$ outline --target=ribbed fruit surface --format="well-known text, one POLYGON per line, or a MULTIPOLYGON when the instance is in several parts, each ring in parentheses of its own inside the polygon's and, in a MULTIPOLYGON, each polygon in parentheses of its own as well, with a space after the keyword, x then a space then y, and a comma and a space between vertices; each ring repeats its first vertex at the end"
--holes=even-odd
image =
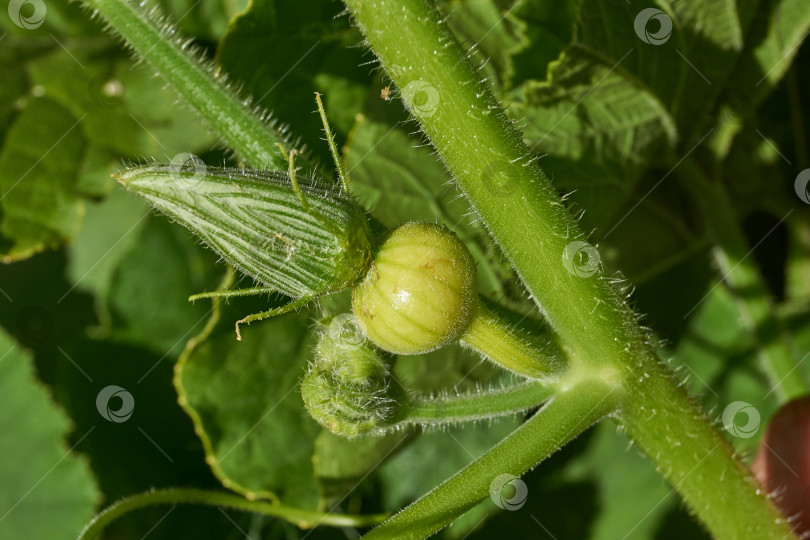
POLYGON ((460 338, 469 327, 474 317, 477 299, 477 287, 475 262, 467 249, 454 233, 438 225, 423 223, 408 223, 393 231, 380 247, 364 280, 354 289, 352 298, 353 310, 363 331, 370 340, 383 349, 396 354, 420 354, 440 348, 460 338))

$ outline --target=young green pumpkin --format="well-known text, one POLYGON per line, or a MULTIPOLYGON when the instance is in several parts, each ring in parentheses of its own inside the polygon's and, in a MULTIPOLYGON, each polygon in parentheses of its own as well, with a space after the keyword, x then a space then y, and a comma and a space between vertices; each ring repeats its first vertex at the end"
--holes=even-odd
POLYGON ((353 311, 365 335, 374 343, 383 349, 393 353, 407 355, 427 353, 445 346, 461 338, 472 325, 477 309, 477 286, 475 262, 470 253, 454 233, 444 227, 427 223, 406 223, 389 234, 380 247, 363 281, 354 288, 352 298, 353 311))

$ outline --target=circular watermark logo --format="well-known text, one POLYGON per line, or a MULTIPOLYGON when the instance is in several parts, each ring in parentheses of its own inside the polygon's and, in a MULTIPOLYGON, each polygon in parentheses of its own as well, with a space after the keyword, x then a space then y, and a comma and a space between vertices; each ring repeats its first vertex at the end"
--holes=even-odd
POLYGON ((91 100, 94 104, 101 108, 110 110, 118 108, 122 105, 126 91, 122 81, 110 73, 101 73, 92 78, 88 86, 88 93, 91 100))
POLYGON ((806 204, 810 204, 810 168, 801 171, 797 176, 794 182, 794 189, 799 198, 806 204))
POLYGON ((481 171, 481 180, 487 190, 496 197, 507 197, 513 194, 515 190, 515 185, 508 173, 510 162, 505 161, 494 161, 487 164, 481 171))
POLYGON ((429 117, 435 113, 440 101, 439 91, 431 84, 421 80, 415 80, 406 85, 401 93, 406 107, 411 113, 419 117, 429 117))
POLYGON ((55 320, 51 312, 40 306, 32 305, 22 308, 19 312, 15 320, 17 332, 21 339, 25 342, 32 345, 46 343, 52 339, 56 325, 55 320))
POLYGON ((583 241, 574 241, 566 246, 562 255, 562 261, 567 271, 571 274, 578 277, 590 277, 597 273, 601 262, 599 254, 596 248, 592 245, 583 241))
POLYGON ((118 423, 122 423, 128 420, 132 416, 134 409, 134 399, 131 393, 119 386, 111 385, 102 389, 98 394, 96 400, 96 406, 98 411, 102 417, 111 422, 118 423), (118 409, 113 409, 110 404, 114 397, 120 399, 121 403, 118 409))
POLYGON ((207 168, 204 162, 196 155, 189 153, 180 153, 173 157, 169 164, 169 170, 179 175, 176 182, 186 189, 190 188, 199 184, 207 173, 207 168))
POLYGON ((752 405, 746 402, 740 401, 735 401, 727 406, 724 410, 722 416, 722 420, 724 428, 737 438, 751 438, 756 434, 759 428, 761 419, 759 411, 752 405), (741 425, 738 421, 740 415, 745 416, 745 423, 741 425))
POLYGON ((46 6, 43 0, 10 0, 8 7, 8 14, 13 23, 21 28, 29 30, 38 28, 44 23, 46 12, 46 6))
POLYGON ((518 477, 508 473, 497 475, 490 484, 490 496, 493 501, 499 508, 510 511, 516 511, 523 507, 527 499, 528 489, 525 483, 518 477))
POLYGON ((659 9, 650 7, 642 10, 638 13, 634 21, 634 27, 636 35, 644 42, 651 45, 661 45, 667 42, 672 34, 673 24, 671 18, 664 12, 659 9), (650 32, 650 26, 658 23, 658 29, 654 32, 650 32), (651 24, 651 20, 656 22, 651 24))
POLYGON ((366 340, 356 318, 353 314, 347 313, 343 313, 336 316, 331 320, 327 329, 327 335, 333 340, 342 344, 353 346, 361 345, 366 340))

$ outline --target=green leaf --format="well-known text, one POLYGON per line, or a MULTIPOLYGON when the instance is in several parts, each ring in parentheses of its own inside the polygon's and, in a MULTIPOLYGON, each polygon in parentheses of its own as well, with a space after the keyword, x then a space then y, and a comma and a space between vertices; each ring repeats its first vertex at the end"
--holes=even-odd
POLYGON ((791 235, 789 253, 786 271, 786 296, 791 300, 801 303, 810 301, 810 221, 803 216, 797 216, 790 223, 791 235))
MULTIPOLYGON (((461 426, 440 431, 429 431, 423 434, 415 441, 380 469, 380 478, 385 488, 383 496, 385 507, 393 510, 408 504, 441 483, 488 450, 499 441, 515 430, 522 421, 514 418, 506 418, 477 425, 461 426)), ((455 536, 468 531, 492 509, 483 504, 472 509, 465 517, 464 521, 455 523, 453 528, 460 527, 464 532, 454 531, 455 536)))
POLYGON ((6 96, 0 96, 0 124, 9 119, 14 107, 25 107, 8 133, 2 159, 11 160, 16 165, 4 168, 0 184, 2 213, 6 216, 2 222, 3 251, 9 258, 17 259, 70 239, 78 232, 83 210, 79 197, 101 198, 113 187, 109 174, 120 165, 120 156, 138 157, 154 153, 169 158, 183 152, 202 152, 214 144, 215 138, 207 129, 201 129, 199 120, 185 108, 176 108, 176 94, 154 82, 154 75, 142 66, 133 69, 133 61, 118 52, 109 52, 112 41, 103 37, 83 48, 68 40, 63 43, 68 51, 51 42, 52 48, 24 48, 15 42, 12 46, 19 56, 13 59, 0 58, 0 63, 6 65, 10 83, 4 86, 6 96), (17 99, 30 80, 39 98, 17 99), (17 197, 32 198, 40 203, 21 208, 17 197), (30 171, 19 187, 12 188, 30 167, 30 171), (43 137, 37 135, 46 125, 50 131, 43 137), (64 133, 65 139, 54 145, 64 133), (20 153, 30 154, 21 160, 20 153))
POLYGON ((540 164, 561 190, 578 190, 572 197, 578 207, 587 209, 584 229, 606 225, 630 193, 642 174, 664 149, 682 145, 684 153, 709 134, 710 126, 702 120, 714 98, 725 84, 742 45, 743 28, 734 1, 706 0, 672 4, 659 2, 660 9, 651 7, 646 2, 606 3, 601 0, 582 0, 572 42, 558 59, 550 65, 548 81, 527 83, 514 97, 519 101, 507 110, 513 118, 526 121, 525 137, 534 152, 548 156, 540 164), (659 10, 645 25, 642 9, 659 10), (672 22, 672 31, 667 36, 665 27, 658 27, 663 21, 672 22))
POLYGON ((409 220, 430 220, 438 218, 447 223, 457 234, 464 233, 469 237, 472 229, 469 224, 471 219, 465 215, 469 210, 465 202, 459 200, 447 185, 449 177, 438 160, 428 148, 414 148, 418 143, 418 139, 409 137, 405 129, 388 126, 362 115, 353 128, 344 151, 346 163, 352 179, 352 188, 359 200, 389 229, 409 220))
MULTIPOLYGON (((667 189, 662 187, 641 200, 641 195, 634 194, 627 204, 638 203, 633 212, 628 214, 607 240, 599 245, 602 261, 611 269, 620 270, 633 285, 639 285, 661 274, 705 246, 706 242, 700 236, 698 232, 690 229, 689 224, 690 215, 688 207, 677 202, 677 189, 667 189)), ((647 183, 641 183, 642 192, 647 183)))
POLYGON ((162 83, 161 79, 155 77, 151 67, 141 64, 134 68, 128 62, 117 66, 113 73, 113 81, 120 81, 124 88, 124 108, 129 117, 137 126, 131 126, 138 139, 136 144, 126 149, 125 155, 147 155, 169 160, 179 153, 187 153, 204 152, 217 144, 218 136, 191 106, 183 105, 178 106, 178 93, 162 83))
POLYGON ((161 0, 161 5, 184 34, 195 36, 199 39, 205 39, 215 41, 225 35, 230 18, 247 7, 249 0, 161 0))
POLYGON ((347 439, 324 430, 316 439, 313 460, 315 474, 320 487, 321 509, 330 510, 334 506, 343 504, 347 496, 362 495, 362 490, 354 491, 387 460, 407 446, 407 442, 412 439, 412 435, 406 432, 399 432, 378 436, 372 436, 347 439))
POLYGON ((311 458, 320 428, 306 413, 299 391, 299 383, 311 354, 312 341, 308 327, 308 314, 289 314, 243 328, 243 342, 236 342, 234 321, 250 312, 268 308, 266 302, 234 302, 209 324, 215 324, 209 336, 200 342, 193 341, 179 361, 175 381, 181 404, 192 418, 205 448, 208 463, 225 487, 250 497, 275 498, 277 493, 287 504, 313 509, 317 505, 318 493, 311 458))
POLYGON ((107 297, 112 275, 121 259, 139 238, 138 232, 147 221, 150 210, 146 204, 122 189, 114 189, 108 198, 100 202, 87 204, 84 225, 71 244, 67 273, 70 281, 79 289, 92 291, 100 300, 107 297))
POLYGON ((639 81, 623 73, 586 49, 575 46, 566 51, 562 59, 550 68, 550 83, 527 83, 521 102, 511 109, 514 117, 525 117, 528 123, 523 132, 535 151, 549 155, 540 161, 542 167, 553 179, 557 187, 568 191, 577 190, 573 198, 580 207, 587 209, 586 219, 589 224, 605 223, 628 194, 652 158, 664 143, 674 144, 677 134, 673 119, 653 94, 639 81))
MULTIPOLYGON (((590 525, 589 540, 609 540, 617 538, 641 539, 658 538, 655 533, 661 529, 663 518, 678 505, 678 497, 668 484, 657 472, 654 466, 633 448, 628 448, 627 440, 618 433, 614 425, 606 422, 596 427, 586 453, 574 459, 564 473, 567 482, 574 482, 580 479, 591 479, 596 484, 598 509, 590 525)), ((547 517, 540 513, 537 518, 542 521, 547 517)))
POLYGON ((712 138, 712 145, 717 155, 723 157, 727 155, 734 137, 742 127, 742 123, 771 91, 776 87, 792 64, 792 60, 810 30, 810 11, 806 2, 799 0, 761 0, 753 14, 753 20, 746 36, 746 45, 735 66, 726 89, 720 97, 718 107, 720 111, 717 131, 712 138))
POLYGON ((151 348, 157 352, 175 357, 180 353, 186 340, 201 331, 205 324, 210 307, 206 302, 192 303, 187 300, 190 295, 215 287, 223 268, 216 266, 216 255, 198 244, 187 232, 162 218, 150 217, 141 225, 131 248, 122 255, 110 277, 107 305, 112 317, 112 338, 151 348))
MULTIPOLYGON (((75 50, 70 52, 58 49, 31 62, 28 68, 33 83, 43 86, 47 95, 68 109, 77 117, 82 116, 82 129, 89 143, 135 160, 147 155, 164 157, 169 160, 180 152, 202 153, 216 143, 216 138, 189 107, 177 105, 177 93, 162 84, 158 84, 152 70, 143 65, 137 65, 129 58, 91 51, 75 50)), ((121 160, 111 159, 117 166, 121 160)))
MULTIPOLYGON (((778 313, 784 327, 789 330, 792 340, 790 345, 795 352, 795 358, 803 358, 808 359, 805 356, 810 349, 810 306, 806 299, 800 299, 794 302, 788 302, 778 307, 778 313)), ((798 368, 804 373, 805 379, 810 378, 810 367, 806 362, 802 362, 798 368)))
POLYGON ((544 0, 519 0, 514 3, 511 14, 521 22, 528 41, 527 47, 512 58, 515 68, 515 84, 521 83, 529 79, 541 80, 545 78, 546 67, 562 53, 572 40, 578 7, 581 0, 568 0, 551 3, 544 0))
POLYGON ((453 344, 428 354, 398 356, 392 370, 397 379, 407 388, 417 390, 423 395, 435 395, 443 392, 454 391, 462 392, 476 390, 484 386, 489 386, 513 379, 512 375, 488 362, 472 351, 457 344, 453 344))
MULTIPOLYGON (((584 49, 601 58, 602 63, 615 68, 627 82, 636 79, 646 86, 673 118, 683 140, 687 140, 701 126, 698 121, 704 112, 711 109, 711 98, 716 95, 727 81, 735 59, 743 47, 743 32, 735 0, 697 0, 685 3, 658 2, 658 6, 673 23, 672 33, 664 43, 645 43, 643 38, 634 31, 636 19, 641 11, 649 6, 648 2, 638 1, 610 7, 602 0, 583 0, 579 12, 580 20, 575 31, 576 37, 572 47, 584 49)), ((661 24, 661 19, 647 21, 644 29, 651 34, 656 31, 656 23, 661 24)))
MULTIPOLYGON (((6 27, 12 33, 18 33, 22 34, 32 42, 40 41, 40 44, 44 44, 53 48, 59 47, 48 34, 57 35, 59 40, 64 42, 65 38, 71 37, 86 38, 95 39, 102 35, 102 31, 98 24, 89 17, 86 12, 77 3, 71 2, 48 2, 46 6, 45 17, 41 26, 35 29, 22 29, 12 22, 10 17, 3 17, 0 21, 0 27, 7 23, 6 27), (35 40, 30 38, 36 36, 35 40)), ((23 14, 33 6, 22 7, 23 14)), ((33 13, 32 9, 29 13, 33 13)))
MULTIPOLYGON (((124 155, 135 156, 138 151, 134 146, 139 141, 141 130, 122 105, 126 96, 126 87, 112 73, 115 58, 109 55, 98 57, 98 52, 70 51, 58 48, 28 63, 27 69, 33 84, 39 85, 47 96, 69 110, 75 117, 82 117, 81 131, 85 134, 88 141, 124 155), (111 83, 109 91, 103 85, 111 83), (91 55, 95 52, 96 58, 91 55)), ((131 60, 124 63, 131 65, 131 60)))
MULTIPOLYGON (((47 252, 12 265, 0 265, 0 286, 13 300, 0 294, 0 324, 14 334, 16 339, 34 349, 38 376, 53 391, 54 399, 67 413, 75 426, 71 440, 73 444, 93 427, 93 431, 77 449, 87 456, 107 504, 128 495, 153 488, 183 486, 215 488, 219 485, 206 463, 202 445, 194 432, 192 422, 178 404, 171 377, 176 357, 136 345, 116 343, 90 326, 97 323, 92 309, 105 301, 107 295, 93 298, 85 291, 86 280, 94 281, 94 272, 104 272, 105 258, 77 287, 65 278, 66 262, 75 246, 71 244, 70 248, 47 252), (100 416, 95 399, 101 389, 112 384, 126 388, 135 397, 135 412, 126 423, 110 423, 100 416)), ((179 506, 152 534, 174 539, 186 535, 224 537, 235 529, 217 510, 179 506)), ((139 512, 112 526, 107 535, 117 538, 136 540, 147 534, 166 513, 167 508, 156 507, 139 512)), ((187 262, 162 251, 151 254, 166 261, 160 273, 171 276, 177 273, 175 263, 187 268, 187 262)), ((187 304, 185 297, 165 294, 152 307, 149 318, 176 304, 187 304)), ((112 233, 125 233, 114 224, 116 213, 112 208, 98 221, 112 233)), ((101 254, 107 253, 118 238, 106 238, 98 231, 97 239, 111 242, 97 246, 101 254)), ((142 214, 148 211, 139 201, 120 190, 120 194, 137 204, 142 214)), ((246 527, 250 516, 231 515, 242 527, 246 527)), ((92 266, 96 260, 88 250, 82 259, 92 266)), ((178 343, 190 327, 179 329, 174 341, 178 343)), ((195 307, 203 314, 210 306, 199 302, 195 307)), ((46 536, 42 538, 75 537, 76 530, 70 535, 46 536)), ((113 205, 124 219, 126 209, 113 205)), ((175 247, 170 243, 162 243, 158 249, 175 247)), ((135 240, 139 235, 134 231, 126 240, 135 240)), ((108 257, 118 261, 114 248, 108 257)), ((80 235, 93 232, 90 224, 80 235)), ((117 244, 126 251, 127 241, 117 244)))
POLYGON ((93 477, 85 460, 79 455, 81 442, 92 430, 79 434, 79 440, 72 449, 65 445, 64 437, 71 428, 69 420, 52 402, 46 390, 35 381, 31 360, 4 332, 0 331, 0 392, 4 397, 4 405, 0 411, 0 427, 4 435, 0 446, 3 456, 0 473, 0 538, 67 538, 75 536, 92 514, 100 498, 93 477), (30 421, 21 421, 22 415, 30 421))
POLYGON ((0 144, 13 115, 16 101, 24 95, 28 88, 28 81, 24 70, 10 68, 4 65, 5 63, 0 60, 0 64, 4 70, 4 83, 0 88, 0 144))
POLYGON ((246 11, 232 21, 217 53, 217 62, 228 75, 240 84, 257 105, 273 111, 280 120, 294 126, 295 132, 326 163, 330 162, 326 145, 318 143, 322 137, 322 127, 317 115, 311 114, 315 108, 313 91, 325 93, 327 110, 336 118, 335 126, 341 136, 351 125, 351 120, 360 109, 364 101, 345 99, 364 91, 372 81, 360 48, 350 47, 362 40, 358 32, 350 27, 348 17, 338 16, 342 10, 340 3, 329 0, 317 0, 306 2, 281 2, 270 0, 254 0, 246 11), (257 62, 256 58, 273 58, 272 62, 257 62), (342 94, 333 98, 341 107, 332 106, 332 94, 342 94))
POLYGON ((5 261, 17 260, 70 239, 78 232, 83 212, 83 204, 77 191, 80 160, 86 144, 78 128, 81 118, 77 118, 53 101, 46 98, 35 98, 30 101, 8 130, 0 156, 0 256, 5 261))

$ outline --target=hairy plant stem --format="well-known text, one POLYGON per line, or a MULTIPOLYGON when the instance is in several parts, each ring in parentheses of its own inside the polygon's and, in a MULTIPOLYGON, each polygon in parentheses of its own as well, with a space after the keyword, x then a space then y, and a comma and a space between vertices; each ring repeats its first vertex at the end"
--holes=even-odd
POLYGON ((674 491, 679 493, 716 539, 733 539, 750 538, 780 540, 795 538, 787 522, 764 495, 746 465, 733 458, 734 450, 725 438, 718 432, 697 403, 685 394, 668 368, 659 362, 644 360, 638 364, 636 378, 625 381, 626 398, 618 412, 617 419, 633 440, 656 464, 659 472, 668 479, 674 491))
MULTIPOLYGON (((426 0, 344 0, 352 16, 469 201, 509 259, 559 338, 571 363, 568 379, 574 387, 604 375, 625 389, 618 411, 630 438, 637 442, 717 538, 783 538, 792 534, 771 503, 753 489, 750 476, 734 456, 731 449, 654 356, 629 308, 600 271, 588 278, 564 264, 568 245, 584 238, 549 181, 532 160, 519 132, 507 119, 501 107, 431 3, 426 0), (495 178, 510 180, 506 186, 495 178), (589 372, 588 378, 574 375, 589 372)), ((447 524, 453 519, 448 509, 461 490, 453 478, 388 523, 409 524, 424 533, 423 523, 430 520, 447 524), (433 514, 423 501, 431 501, 436 505, 433 514), (425 514, 413 515, 416 506, 425 514)), ((509 463, 513 474, 523 472, 562 443, 540 446, 539 452, 518 457, 511 436, 487 454, 487 464, 495 469, 501 463, 509 463)), ((471 504, 485 496, 486 476, 478 461, 461 474, 476 487, 461 499, 471 504)), ((382 526, 374 537, 391 537, 392 527, 382 526)), ((529 429, 518 432, 546 442, 544 435, 529 429)), ((527 437, 521 444, 531 445, 527 437)))
POLYGON ((477 313, 472 325, 461 339, 461 343, 483 354, 495 363, 508 370, 525 377, 536 379, 558 378, 567 365, 564 356, 555 343, 549 342, 541 344, 538 343, 508 324, 500 317, 484 305, 479 304, 477 313))
MULTIPOLYGON (((688 159, 684 164, 680 176, 699 207, 714 246, 713 255, 724 282, 735 296, 743 325, 757 338, 760 363, 774 391, 783 402, 808 394, 808 387, 788 346, 790 339, 775 312, 771 296, 752 255, 756 246, 750 247, 741 229, 730 200, 721 184, 709 180, 697 164, 688 159)), ((783 219, 788 217, 789 211, 783 219)))
POLYGON ((173 488, 146 492, 125 498, 109 506, 92 520, 79 535, 78 540, 93 540, 113 521, 132 511, 149 506, 164 505, 195 504, 230 508, 282 518, 304 528, 320 525, 343 527, 362 527, 376 524, 387 516, 381 515, 353 516, 342 514, 333 514, 304 510, 264 501, 252 501, 239 496, 225 492, 195 489, 183 489, 173 488))
POLYGON ((538 406, 554 395, 554 388, 545 382, 537 381, 526 381, 498 388, 461 393, 454 395, 435 397, 414 397, 407 403, 402 405, 390 424, 386 426, 386 430, 399 427, 418 426, 439 426, 488 419, 521 413, 538 406))
POLYGON ((82 0, 85 6, 96 12, 134 49, 136 53, 150 63, 165 80, 183 97, 184 102, 193 107, 210 125, 226 144, 251 166, 255 168, 285 168, 286 161, 275 145, 280 142, 285 142, 288 137, 262 118, 223 84, 210 68, 193 55, 174 30, 170 34, 161 28, 166 23, 154 8, 150 10, 128 0, 82 0))
POLYGON ((413 504, 400 512, 364 537, 371 539, 395 539, 399 540, 424 538, 447 526, 456 518, 489 496, 493 480, 502 475, 519 476, 550 455, 616 407, 614 388, 594 379, 588 379, 557 394, 533 416, 509 436, 479 458, 413 504))

